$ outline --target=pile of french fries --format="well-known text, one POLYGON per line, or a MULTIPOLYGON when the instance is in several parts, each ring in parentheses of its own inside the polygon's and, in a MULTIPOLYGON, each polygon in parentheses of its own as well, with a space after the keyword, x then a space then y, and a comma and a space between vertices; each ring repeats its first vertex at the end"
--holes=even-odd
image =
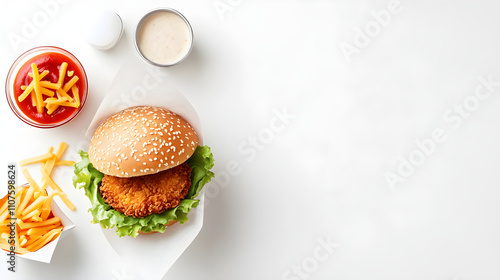
POLYGON ((73 165, 74 161, 63 161, 61 158, 67 146, 63 141, 59 146, 57 152, 53 153, 52 146, 47 153, 42 155, 20 161, 20 166, 23 166, 36 163, 41 163, 41 171, 42 181, 40 185, 35 181, 26 168, 22 168, 22 172, 28 183, 28 184, 17 187, 15 194, 15 207, 14 209, 15 217, 10 216, 13 212, 6 196, 0 200, 0 248, 11 252, 11 247, 15 242, 16 254, 24 254, 36 251, 57 238, 63 230, 63 226, 59 217, 54 216, 51 210, 50 206, 54 196, 59 196, 66 206, 73 211, 75 207, 62 190, 54 181, 50 176, 55 166, 62 165, 73 165), (12 232, 14 222, 15 224, 15 234, 13 237, 12 232), (47 187, 52 188, 49 191, 47 187))

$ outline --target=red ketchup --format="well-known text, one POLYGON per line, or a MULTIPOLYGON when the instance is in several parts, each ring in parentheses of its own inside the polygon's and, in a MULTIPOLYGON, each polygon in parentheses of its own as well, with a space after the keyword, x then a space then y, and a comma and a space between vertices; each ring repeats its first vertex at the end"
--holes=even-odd
MULTIPOLYGON (((85 83, 83 77, 82 71, 72 59, 63 54, 54 52, 47 52, 34 57, 27 61, 20 69, 16 76, 13 89, 15 100, 20 110, 29 118, 36 122, 43 124, 51 124, 60 122, 72 116, 78 109, 73 107, 59 106, 50 116, 45 108, 42 113, 37 113, 37 107, 32 105, 30 97, 26 98, 21 102, 19 102, 18 98, 24 91, 20 86, 29 86, 29 85, 33 79, 27 74, 32 72, 31 64, 36 63, 40 75, 45 69, 50 73, 41 80, 54 83, 58 83, 59 74, 59 70, 63 62, 68 63, 67 71, 73 71, 73 76, 78 76, 79 78, 75 85, 78 89, 80 100, 82 100, 85 89, 85 83)), ((73 78, 66 74, 63 85, 73 78)), ((43 95, 43 100, 45 100, 48 96, 43 95)))

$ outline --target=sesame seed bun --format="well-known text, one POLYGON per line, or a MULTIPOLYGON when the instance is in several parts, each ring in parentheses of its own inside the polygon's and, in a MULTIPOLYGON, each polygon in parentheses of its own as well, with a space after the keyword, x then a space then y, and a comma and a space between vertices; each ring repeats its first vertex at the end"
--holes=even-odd
POLYGON ((90 142, 88 153, 90 161, 96 169, 105 174, 120 177, 130 177, 154 174, 182 164, 193 154, 198 144, 198 137, 191 125, 182 118, 174 113, 160 107, 144 106, 139 106, 126 109, 110 117, 97 128, 90 142))

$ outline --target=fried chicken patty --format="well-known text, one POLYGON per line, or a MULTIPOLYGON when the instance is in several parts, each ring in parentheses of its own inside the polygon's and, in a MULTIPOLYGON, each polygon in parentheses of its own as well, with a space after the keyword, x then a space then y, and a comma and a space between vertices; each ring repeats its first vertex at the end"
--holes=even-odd
POLYGON ((155 174, 126 178, 104 175, 100 188, 100 192, 105 202, 124 215, 141 218, 153 214, 160 213, 179 205, 180 201, 186 196, 191 185, 191 169, 186 162, 173 168, 155 174))

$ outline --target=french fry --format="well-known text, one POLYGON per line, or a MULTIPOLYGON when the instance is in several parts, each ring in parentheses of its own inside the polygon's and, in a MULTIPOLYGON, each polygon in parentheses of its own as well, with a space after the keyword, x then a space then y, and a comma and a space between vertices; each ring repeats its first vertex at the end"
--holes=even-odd
POLYGON ((66 75, 66 71, 68 66, 68 64, 67 62, 63 62, 60 67, 59 71, 59 75, 57 84, 58 84, 61 88, 64 81, 66 75))
POLYGON ((41 211, 38 209, 36 209, 31 212, 27 214, 22 217, 23 220, 27 220, 30 219, 31 221, 38 222, 42 221, 42 219, 40 217, 41 211))
POLYGON ((33 191, 39 192, 40 190, 40 188, 36 182, 31 176, 29 172, 25 167, 22 171, 23 174, 27 180, 31 187, 32 186, 35 190, 33 191))
MULTIPOLYGON (((42 166, 46 171, 48 166, 53 160, 55 163, 55 156, 54 156, 42 163, 42 166)), ((54 149, 52 146, 48 149, 48 153, 52 153, 54 149)), ((44 180, 42 180, 42 188, 45 188, 46 184, 44 184, 44 180)), ((53 167, 52 165, 51 168, 53 167)))
MULTIPOLYGON (((66 142, 61 142, 58 148, 54 158, 52 158, 48 161, 45 164, 44 168, 47 174, 50 176, 51 174, 56 161, 60 160, 68 145, 66 142)), ((47 183, 45 179, 43 179, 42 182, 42 186, 45 187, 47 183)))
POLYGON ((73 97, 72 99, 68 94, 66 90, 59 88, 55 90, 57 91, 56 92, 60 94, 63 98, 64 97, 71 102, 73 101, 73 97))
MULTIPOLYGON (((20 240, 19 243, 20 246, 25 246, 25 244, 26 244, 28 240, 26 239, 22 239, 24 240, 20 240)), ((24 234, 23 236, 25 237, 24 234)))
POLYGON ((5 210, 4 211, 1 215, 0 213, 0 220, 3 221, 9 216, 9 212, 5 210))
MULTIPOLYGON (((18 97, 18 101, 20 102, 24 101, 25 98, 33 91, 34 87, 34 82, 32 81, 24 90, 22 94, 18 97)), ((44 71, 39 75, 40 79, 44 78, 45 76, 49 74, 49 72, 48 71, 44 71)), ((30 72, 31 76, 33 75, 30 72)))
POLYGON ((40 207, 44 203, 47 198, 46 196, 39 196, 39 197, 21 212, 21 216, 25 216, 32 211, 36 210, 35 209, 40 207))
POLYGON ((20 166, 24 166, 30 164, 38 162, 42 162, 54 156, 54 154, 50 152, 41 155, 26 159, 20 161, 20 166))
POLYGON ((50 205, 53 198, 56 194, 56 192, 52 192, 48 197, 47 199, 42 206, 42 210, 41 215, 40 215, 43 220, 46 220, 50 214, 50 205))
POLYGON ((42 175, 42 178, 45 179, 49 186, 55 191, 63 192, 62 191, 62 190, 50 177, 45 170, 46 169, 41 168, 40 171, 42 175))
POLYGON ((41 192, 43 191, 35 191, 33 197, 35 199, 39 198, 41 196, 46 194, 46 193, 45 191, 41 192))
POLYGON ((66 149, 68 145, 66 142, 61 142, 55 155, 56 156, 56 160, 60 160, 66 149))
POLYGON ((59 105, 51 105, 47 104, 47 109, 48 109, 47 113, 50 115, 56 110, 59 108, 59 105))
POLYGON ((67 197, 66 193, 57 193, 57 194, 68 208, 72 211, 74 211, 76 208, 73 204, 67 197))
MULTIPOLYGON (((44 70, 41 74, 40 72, 40 80, 45 77, 45 76, 49 74, 49 71, 48 70, 44 70)), ((33 73, 31 72, 29 72, 28 75, 29 76, 32 78, 33 78, 33 73)), ((21 86, 21 88, 23 87, 28 88, 25 86, 21 86)))
POLYGON ((48 105, 60 105, 60 104, 65 102, 69 100, 65 97, 63 97, 59 99, 57 98, 49 98, 45 99, 44 103, 48 105))
POLYGON ((74 209, 75 211, 75 207, 67 197, 65 193, 62 190, 50 177, 43 168, 39 170, 41 172, 43 177, 48 183, 55 192, 52 194, 58 195, 68 208, 73 211, 74 209))
POLYGON ((36 107, 37 103, 36 96, 34 92, 31 92, 30 96, 32 105, 34 107, 36 107))
MULTIPOLYGON (((23 243, 23 241, 28 241, 27 240, 26 235, 21 235, 18 231, 18 234, 20 234, 20 236, 18 240, 19 241, 19 245, 22 245, 20 246, 24 245, 23 243)), ((24 242, 25 243, 27 242, 24 242)))
POLYGON ((53 229, 46 234, 39 240, 36 242, 27 246, 26 249, 29 251, 35 251, 42 247, 52 240, 52 238, 56 236, 57 235, 59 235, 62 230, 63 229, 53 229))
POLYGON ((27 190, 28 189, 24 186, 18 186, 16 189, 16 197, 20 195, 22 195, 26 194, 27 190))
POLYGON ((46 88, 41 88, 41 92, 42 94, 47 96, 52 97, 55 95, 55 92, 46 88))
POLYGON ((63 91, 68 92, 70 90, 72 86, 76 84, 76 83, 79 79, 79 77, 77 76, 73 76, 70 81, 69 81, 64 85, 63 90, 63 91))
POLYGON ((38 235, 40 235, 49 231, 55 228, 62 226, 63 225, 59 222, 60 223, 55 223, 47 226, 41 227, 31 228, 27 230, 27 234, 31 236, 38 235))
MULTIPOLYGON (((55 164, 56 158, 56 156, 54 156, 54 157, 46 161, 44 165, 43 164, 43 168, 49 176, 52 172, 53 168, 55 164)), ((42 188, 46 188, 47 184, 47 180, 44 178, 42 178, 42 184, 41 182, 42 188)))
POLYGON ((50 214, 51 212, 50 206, 48 209, 43 209, 42 207, 42 213, 41 211, 40 217, 42 220, 46 220, 50 214))
MULTIPOLYGON (((7 196, 6 196, 0 200, 0 202, 2 206, 0 206, 0 214, 6 210, 8 205, 8 203, 7 196)), ((0 219, 0 222, 4 220, 0 219)))
POLYGON ((8 241, 9 234, 5 232, 0 234, 0 238, 6 241, 8 241))
POLYGON ((26 179, 30 185, 31 186, 35 189, 34 191, 38 192, 40 191, 40 187, 33 178, 34 177, 31 177, 30 173, 27 168, 23 168, 22 173, 23 171, 24 178, 26 178, 26 179))
POLYGON ((75 210, 75 206, 68 200, 66 194, 63 193, 58 191, 54 191, 49 195, 47 199, 44 203, 42 207, 42 211, 41 215, 42 219, 47 219, 50 213, 50 204, 53 199, 54 196, 56 195, 60 196, 63 201, 70 210, 75 210))
POLYGON ((59 161, 55 162, 56 167, 57 166, 62 166, 60 165, 67 166, 72 166, 76 163, 75 161, 67 160, 61 160, 63 161, 59 161))
POLYGON ((63 106, 77 108, 79 107, 79 104, 78 104, 74 102, 65 101, 67 102, 62 102, 58 103, 59 106, 63 106))
POLYGON ((34 90, 36 95, 37 105, 37 111, 38 113, 42 113, 43 111, 43 101, 40 84, 40 75, 38 71, 37 65, 34 63, 32 63, 31 66, 33 73, 33 80, 34 90))
POLYGON ((61 88, 60 87, 57 83, 53 83, 48 81, 40 81, 40 86, 43 87, 50 89, 56 90, 61 88))
POLYGON ((44 203, 42 207, 42 209, 50 209, 50 205, 52 201, 54 196, 62 193, 63 192, 55 191, 53 192, 49 195, 47 199, 44 203))
POLYGON ((71 89, 73 94, 74 100, 75 98, 75 102, 79 107, 80 105, 80 100, 78 88, 74 85, 73 85, 71 89))
POLYGON ((30 237, 26 243, 25 242, 24 248, 25 248, 30 245, 36 242, 42 238, 43 234, 33 234, 35 235, 31 236, 30 237))
POLYGON ((18 218, 16 221, 21 229, 24 229, 36 227, 41 227, 53 224, 60 221, 60 218, 58 217, 54 217, 41 222, 33 222, 25 223, 19 220, 18 218))

